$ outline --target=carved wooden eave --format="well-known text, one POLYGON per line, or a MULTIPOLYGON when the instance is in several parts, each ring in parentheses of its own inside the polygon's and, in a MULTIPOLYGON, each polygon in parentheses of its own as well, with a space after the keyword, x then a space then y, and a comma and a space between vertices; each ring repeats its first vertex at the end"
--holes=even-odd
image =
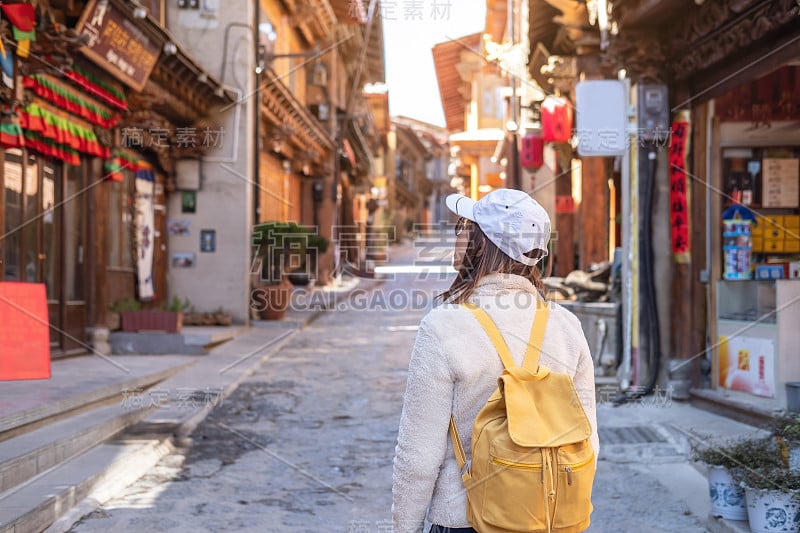
POLYGON ((481 56, 479 52, 482 38, 480 32, 451 41, 448 41, 434 45, 432 52, 442 106, 444 112, 447 129, 453 132, 463 131, 465 127, 465 107, 471 96, 468 83, 470 77, 460 66, 465 57, 473 57, 479 60, 481 56))
MULTIPOLYGON (((708 0, 687 18, 678 30, 672 33, 673 62, 673 73, 675 80, 685 80, 713 68, 723 61, 739 59, 744 51, 756 44, 769 44, 768 40, 778 44, 784 36, 790 40, 798 36, 800 3, 796 0, 708 0)), ((795 55, 800 41, 794 40, 795 55)))
MULTIPOLYGON (((312 163, 321 164, 323 159, 330 157, 334 148, 334 142, 330 135, 318 121, 292 93, 272 70, 268 70, 269 81, 263 84, 261 90, 261 116, 266 125, 265 131, 279 131, 283 129, 287 141, 283 147, 287 150, 312 150, 318 155, 312 163)), ((291 154, 282 151, 286 156, 291 154)))
POLYGON ((310 47, 320 43, 326 44, 332 41, 337 18, 332 6, 328 0, 282 0, 289 16, 288 20, 291 26, 297 29, 310 47))
MULTIPOLYGON (((72 65, 74 55, 89 39, 89 35, 79 35, 75 30, 55 23, 55 19, 46 3, 42 3, 39 7, 38 20, 36 31, 36 40, 30 43, 31 53, 26 61, 18 63, 21 73, 25 75, 41 72, 52 73, 54 69, 68 68, 72 65)), ((2 35, 7 35, 9 27, 7 21, 2 20, 2 35)))
POLYGON ((608 47, 602 58, 602 64, 611 74, 623 68, 627 71, 628 77, 636 83, 667 83, 668 77, 668 51, 663 39, 655 32, 651 30, 627 30, 620 33, 619 37, 611 39, 608 47))
POLYGON ((596 55, 600 52, 600 34, 597 28, 590 25, 585 2, 576 2, 572 0, 531 0, 529 27, 529 37, 533 50, 528 66, 531 76, 545 90, 558 90, 565 93, 572 91, 579 74, 578 57, 596 55))
POLYGON ((546 79, 547 85, 542 88, 551 87, 563 93, 567 93, 573 90, 579 74, 575 56, 564 56, 550 55, 546 64, 540 68, 540 72, 546 79))
MULTIPOLYGON (((142 92, 138 93, 131 92, 128 98, 128 103, 131 109, 152 109, 168 118, 174 125, 181 126, 194 123, 206 113, 199 113, 197 108, 170 91, 165 90, 161 84, 157 84, 154 80, 148 80, 142 92)), ((201 111, 207 112, 206 106, 202 106, 201 111)))
POLYGON ((570 50, 557 49, 553 46, 560 27, 553 22, 553 18, 562 13, 544 0, 530 0, 528 32, 528 39, 534 49, 537 43, 541 43, 546 49, 551 50, 555 53, 570 53, 575 49, 572 46, 570 50))
POLYGON ((376 83, 385 81, 385 64, 382 26, 379 19, 372 25, 369 41, 366 45, 366 27, 352 24, 340 24, 336 26, 334 33, 334 43, 343 61, 349 81, 354 78, 357 70, 361 67, 361 78, 358 85, 362 86, 367 83, 376 83), (367 47, 364 66, 360 67, 359 63, 363 46, 367 47))
MULTIPOLYGON (((175 45, 175 53, 170 55, 162 52, 151 74, 150 79, 191 107, 199 115, 207 115, 215 105, 231 104, 235 101, 233 95, 224 88, 222 84, 196 62, 179 44, 168 30, 159 24, 156 19, 149 15, 141 19, 130 17, 125 19, 146 35, 162 49, 167 42, 175 45)), ((110 0, 123 13, 131 13, 130 5, 122 0, 110 0)), ((179 120, 180 114, 176 112, 164 112, 170 119, 179 120)))
POLYGON ((358 178, 355 183, 361 185, 366 185, 371 173, 374 158, 372 154, 371 149, 359 125, 355 122, 351 121, 347 129, 347 139, 355 154, 356 166, 351 174, 358 178))
POLYGON ((235 100, 232 94, 225 89, 222 84, 215 79, 178 48, 178 53, 171 56, 162 54, 151 75, 150 79, 168 91, 176 98, 190 107, 197 115, 204 116, 212 112, 216 106, 234 104, 235 100))
POLYGON ((126 141, 122 138, 120 144, 125 148, 150 151, 156 156, 159 164, 167 173, 171 173, 173 168, 174 154, 172 154, 174 129, 171 121, 151 109, 141 109, 130 111, 124 115, 118 127, 120 137, 125 137, 127 131, 135 131, 137 136, 136 142, 126 141))

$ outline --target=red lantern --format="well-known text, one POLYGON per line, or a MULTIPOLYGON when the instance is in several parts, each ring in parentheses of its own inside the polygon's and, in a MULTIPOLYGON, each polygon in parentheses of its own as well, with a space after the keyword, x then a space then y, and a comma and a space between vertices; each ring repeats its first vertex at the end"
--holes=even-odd
POLYGON ((527 133, 522 139, 522 145, 520 153, 520 163, 523 168, 530 169, 539 169, 543 164, 543 154, 544 140, 540 133, 527 133))
POLYGON ((545 142, 569 142, 572 135, 572 122, 573 116, 572 105, 566 99, 556 97, 548 96, 541 105, 541 119, 543 134, 543 138, 545 142))

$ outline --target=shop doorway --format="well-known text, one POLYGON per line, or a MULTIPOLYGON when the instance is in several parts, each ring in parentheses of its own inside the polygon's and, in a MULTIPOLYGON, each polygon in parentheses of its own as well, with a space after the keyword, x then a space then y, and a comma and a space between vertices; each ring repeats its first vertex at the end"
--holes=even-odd
POLYGON ((45 284, 48 304, 51 350, 53 356, 68 355, 86 351, 87 300, 86 271, 86 203, 84 166, 65 165, 36 155, 25 155, 20 149, 6 150, 3 168, 4 206, 3 280, 45 284))

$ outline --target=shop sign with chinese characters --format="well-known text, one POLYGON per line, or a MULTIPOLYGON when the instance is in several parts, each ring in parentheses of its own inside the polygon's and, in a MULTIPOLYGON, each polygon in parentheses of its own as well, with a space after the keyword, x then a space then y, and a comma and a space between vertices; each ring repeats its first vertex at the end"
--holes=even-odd
POLYGON ((89 36, 88 44, 80 50, 84 55, 118 79, 137 91, 142 91, 157 61, 161 48, 147 36, 110 1, 104 2, 89 0, 77 27, 78 32, 89 36))

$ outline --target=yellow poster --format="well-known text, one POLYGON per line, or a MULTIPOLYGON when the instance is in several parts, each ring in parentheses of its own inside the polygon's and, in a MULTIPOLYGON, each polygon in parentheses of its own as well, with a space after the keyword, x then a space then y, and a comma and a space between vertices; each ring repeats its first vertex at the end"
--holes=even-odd
POLYGON ((775 380, 774 369, 774 342, 769 339, 737 336, 733 337, 720 336, 718 340, 719 358, 718 375, 720 387, 745 392, 759 396, 774 397, 775 393, 774 384, 775 380))

